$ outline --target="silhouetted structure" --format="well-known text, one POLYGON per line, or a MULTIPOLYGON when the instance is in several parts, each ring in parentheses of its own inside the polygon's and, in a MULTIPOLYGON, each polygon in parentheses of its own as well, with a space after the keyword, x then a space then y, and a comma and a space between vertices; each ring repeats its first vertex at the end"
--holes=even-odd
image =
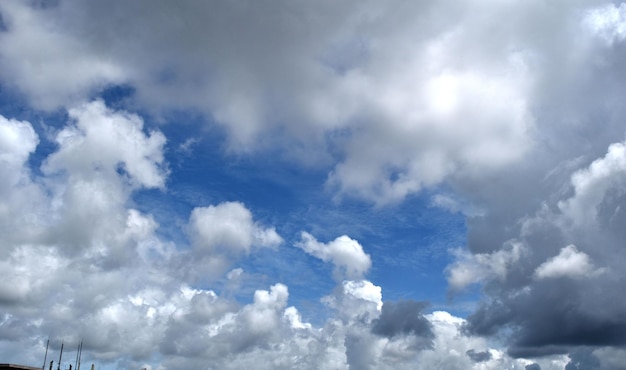
POLYGON ((34 367, 22 365, 3 363, 5 364, 0 364, 0 370, 41 370, 41 367, 34 367))

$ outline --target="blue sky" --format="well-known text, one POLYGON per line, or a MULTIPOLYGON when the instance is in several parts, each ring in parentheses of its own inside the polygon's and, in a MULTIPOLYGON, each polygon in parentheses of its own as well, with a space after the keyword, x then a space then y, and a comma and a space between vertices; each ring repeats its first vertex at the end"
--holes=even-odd
POLYGON ((107 369, 482 369, 623 369, 626 362, 626 302, 613 294, 623 287, 626 152, 623 68, 626 4, 604 1, 439 1, 435 2, 319 1, 128 2, 30 1, 7 0, 0 3, 0 271, 0 361, 40 366, 48 339, 55 362, 62 342, 72 360, 79 342, 84 342, 83 362, 107 369))
MULTIPOLYGON (((465 228, 463 215, 433 206, 431 198, 438 189, 414 196, 400 203, 378 208, 360 199, 333 200, 333 193, 324 187, 330 166, 304 167, 273 153, 256 154, 254 157, 224 154, 223 132, 207 132, 206 121, 180 111, 168 117, 168 121, 184 123, 184 127, 154 123, 155 127, 165 133, 168 140, 166 156, 170 171, 166 191, 154 190, 136 193, 133 198, 137 207, 156 216, 159 224, 173 226, 160 228, 165 237, 185 242, 180 227, 189 212, 197 205, 236 201, 243 202, 263 223, 276 225, 278 231, 286 240, 285 244, 289 249, 297 240, 302 229, 329 240, 346 233, 361 241, 376 262, 370 274, 372 279, 385 286, 385 294, 391 300, 406 299, 427 300, 440 308, 449 306, 456 312, 466 313, 447 296, 444 269, 452 261, 447 249, 463 247, 465 228)), ((294 302, 301 300, 313 305, 309 313, 312 319, 319 319, 315 312, 322 308, 318 298, 333 287, 330 267, 294 249, 284 261, 275 251, 265 251, 240 264, 245 271, 264 276, 261 281, 250 281, 248 291, 261 288, 268 282, 290 280, 292 289, 290 295, 294 302), (299 269, 306 269, 307 278, 297 278, 298 274, 305 271, 294 271, 291 264, 297 264, 299 269), (309 284, 311 277, 319 281, 314 285, 309 284)), ((124 101, 132 98, 133 90, 126 87, 113 86, 101 93, 107 105, 123 108, 124 101)))

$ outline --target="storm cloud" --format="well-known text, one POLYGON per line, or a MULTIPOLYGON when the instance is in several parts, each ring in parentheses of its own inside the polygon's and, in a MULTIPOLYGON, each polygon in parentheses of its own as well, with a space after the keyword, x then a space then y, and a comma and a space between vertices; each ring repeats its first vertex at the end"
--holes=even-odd
POLYGON ((426 303, 414 301, 404 301, 394 302, 388 301, 383 304, 380 317, 373 322, 372 332, 378 335, 389 337, 393 337, 397 335, 406 335, 410 334, 428 339, 432 339, 433 335, 430 322, 425 318, 421 312, 427 305, 426 303))

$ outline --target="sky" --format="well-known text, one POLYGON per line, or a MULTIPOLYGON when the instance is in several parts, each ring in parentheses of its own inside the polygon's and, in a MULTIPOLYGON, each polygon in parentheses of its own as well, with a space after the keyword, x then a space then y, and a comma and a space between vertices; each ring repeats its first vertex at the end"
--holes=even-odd
POLYGON ((75 364, 78 345, 83 342, 81 365, 101 369, 275 369, 626 370, 626 268, 626 28, 626 2, 592 0, 443 0, 439 1, 365 0, 219 0, 208 2, 188 0, 2 0, 0 8, 0 362, 39 366, 57 360, 64 345, 62 369, 75 364))

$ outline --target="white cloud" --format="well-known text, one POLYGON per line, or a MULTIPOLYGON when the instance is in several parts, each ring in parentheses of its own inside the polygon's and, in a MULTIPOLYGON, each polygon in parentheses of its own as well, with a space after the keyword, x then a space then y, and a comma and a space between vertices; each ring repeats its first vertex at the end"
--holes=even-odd
POLYGON ((568 219, 577 227, 586 227, 598 225, 598 208, 609 190, 616 189, 620 191, 625 186, 624 175, 626 172, 626 145, 620 142, 611 144, 605 156, 594 161, 586 168, 578 171, 571 176, 571 185, 573 186, 575 194, 570 198, 558 203, 558 207, 568 219))
POLYGON ((41 209, 36 219, 42 231, 37 241, 61 246, 66 253, 79 253, 86 251, 93 256, 98 255, 113 264, 123 263, 127 259, 139 253, 137 249, 128 247, 144 239, 139 248, 145 258, 149 249, 159 250, 158 254, 167 255, 166 244, 161 244, 153 235, 158 225, 150 217, 128 208, 126 204, 134 190, 142 188, 164 188, 167 174, 163 153, 166 138, 158 131, 144 133, 142 119, 135 115, 122 111, 114 111, 107 108, 102 101, 94 101, 69 110, 70 122, 54 136, 58 148, 43 161, 42 170, 43 176, 35 185, 43 195, 37 208, 41 209))
POLYGON ((95 90, 107 84, 126 81, 124 68, 118 62, 98 53, 93 46, 88 45, 76 35, 69 34, 60 29, 52 17, 35 11, 25 3, 18 1, 3 1, 0 7, 6 27, 11 31, 0 33, 0 53, 3 57, 0 75, 4 81, 18 87, 28 95, 36 107, 47 109, 54 109, 63 105, 69 106, 78 103, 95 90))
POLYGON ((164 168, 163 148, 166 140, 163 134, 157 131, 150 132, 147 136, 143 131, 143 121, 139 116, 125 112, 115 112, 107 108, 102 101, 98 100, 69 110, 69 118, 76 123, 61 130, 55 137, 60 149, 49 157, 42 169, 48 174, 65 171, 81 179, 89 178, 100 173, 105 176, 116 177, 116 172, 122 169, 131 185, 151 188, 156 187, 163 188, 167 173, 164 168))
POLYGON ((29 246, 25 245, 14 248, 6 259, 0 262, 0 268, 5 272, 6 276, 0 284, 0 303, 12 305, 29 304, 39 304, 46 291, 52 288, 54 282, 46 277, 46 273, 54 276, 62 272, 69 265, 68 261, 60 257, 57 252, 52 248, 40 246, 29 246))
POLYGON ((537 267, 534 274, 536 278, 541 279, 565 277, 574 278, 582 278, 591 277, 603 273, 604 269, 596 269, 592 263, 588 255, 583 252, 578 250, 575 245, 569 245, 561 249, 558 255, 551 258, 537 267))
MULTIPOLYGON (((0 116, 0 240, 8 244, 19 242, 33 242, 41 231, 41 225, 36 221, 46 213, 45 205, 45 196, 38 185, 33 183, 31 179, 31 172, 27 165, 27 161, 38 145, 39 139, 30 122, 18 121, 0 116)), ((5 250, 0 250, 0 254, 4 254, 5 250)))
POLYGON ((355 240, 345 235, 341 236, 330 242, 325 244, 317 241, 315 237, 306 232, 302 232, 300 241, 294 245, 302 249, 307 253, 326 262, 331 262, 335 267, 335 274, 338 279, 354 279, 363 277, 371 266, 371 260, 369 255, 364 252, 362 246, 355 240))
POLYGON ((506 248, 489 253, 470 254, 461 250, 457 250, 453 251, 456 257, 456 261, 447 268, 448 282, 453 290, 460 290, 472 284, 492 279, 497 279, 504 280, 510 267, 516 263, 525 253, 525 247, 519 242, 511 241, 506 248))
POLYGON ((312 327, 311 323, 306 323, 302 322, 301 316, 296 307, 291 306, 284 310, 284 315, 285 319, 289 322, 292 328, 297 329, 311 329, 312 327))
POLYGON ((585 21, 592 31, 605 40, 609 44, 621 41, 626 37, 626 4, 621 3, 618 7, 614 4, 608 4, 594 8, 588 11, 585 18, 585 21))
POLYGON ((208 251, 209 253, 219 251, 236 254, 243 253, 249 253, 253 246, 264 247, 276 247, 281 244, 283 240, 276 232, 274 228, 264 228, 253 221, 252 213, 240 202, 224 202, 216 206, 198 207, 192 211, 189 221, 189 231, 196 247, 208 251))
POLYGON ((381 287, 377 286, 366 280, 359 281, 345 281, 342 283, 343 291, 346 296, 354 297, 354 298, 374 303, 378 311, 382 308, 382 292, 381 287))
POLYGON ((278 323, 280 319, 279 313, 284 309, 287 303, 288 295, 288 290, 286 286, 282 284, 277 284, 271 287, 270 291, 262 290, 257 290, 254 294, 254 300, 253 304, 246 306, 242 311, 242 329, 257 335, 264 334, 270 334, 278 327, 278 323))
MULTIPOLYGON (((37 135, 30 124, 27 122, 10 119, 0 116, 0 160, 3 164, 2 169, 5 170, 15 167, 21 167, 35 149, 39 141, 37 135)), ((2 178, 6 181, 8 177, 4 176, 2 178)))
MULTIPOLYGON (((202 281, 213 281, 221 277, 233 263, 247 256, 257 248, 277 248, 283 241, 282 237, 277 233, 274 227, 265 227, 254 220, 251 212, 241 202, 224 202, 214 206, 197 207, 192 210, 186 229, 187 234, 193 249, 180 255, 180 263, 185 265, 184 274, 185 278, 195 283, 202 281)), ((233 270, 229 275, 234 279, 230 284, 234 289, 239 283, 237 278, 244 271, 233 270)))
POLYGON ((57 133, 55 150, 44 159, 42 172, 30 171, 27 160, 36 149, 38 138, 30 123, 0 118, 0 160, 4 162, 0 171, 7 171, 0 178, 2 197, 0 204, 0 217, 2 268, 9 276, 0 286, 0 298, 3 306, 11 312, 9 321, 3 321, 0 333, 21 324, 23 335, 34 338, 45 332, 53 332, 68 343, 77 343, 80 334, 91 344, 92 356, 109 359, 127 350, 144 357, 149 356, 161 328, 144 321, 154 317, 156 309, 144 305, 163 295, 163 291, 145 289, 154 293, 142 296, 141 291, 147 286, 158 284, 164 289, 170 285, 172 277, 161 267, 173 254, 172 243, 162 242, 156 235, 158 224, 152 217, 126 205, 133 190, 142 187, 163 187, 166 174, 162 154, 165 137, 159 133, 144 134, 141 119, 128 113, 110 111, 100 102, 92 102, 70 111, 70 122, 57 133), (136 331, 131 339, 127 331, 136 331))
MULTIPOLYGON (((499 72, 481 70, 472 65, 467 72, 460 66, 452 66, 451 53, 465 41, 466 33, 450 32, 448 37, 424 42, 423 46, 405 56, 409 62, 393 66, 395 72, 387 74, 374 74, 363 77, 368 81, 366 91, 372 93, 364 98, 368 112, 379 122, 367 123, 344 147, 345 159, 339 163, 329 177, 329 183, 336 186, 344 195, 357 195, 382 204, 402 200, 408 195, 438 184, 453 174, 471 176, 498 168, 517 161, 530 147, 534 121, 532 115, 528 110, 525 95, 529 78, 525 66, 525 56, 512 54, 498 64, 499 72)), ((398 51, 384 49, 393 55, 398 51)))

